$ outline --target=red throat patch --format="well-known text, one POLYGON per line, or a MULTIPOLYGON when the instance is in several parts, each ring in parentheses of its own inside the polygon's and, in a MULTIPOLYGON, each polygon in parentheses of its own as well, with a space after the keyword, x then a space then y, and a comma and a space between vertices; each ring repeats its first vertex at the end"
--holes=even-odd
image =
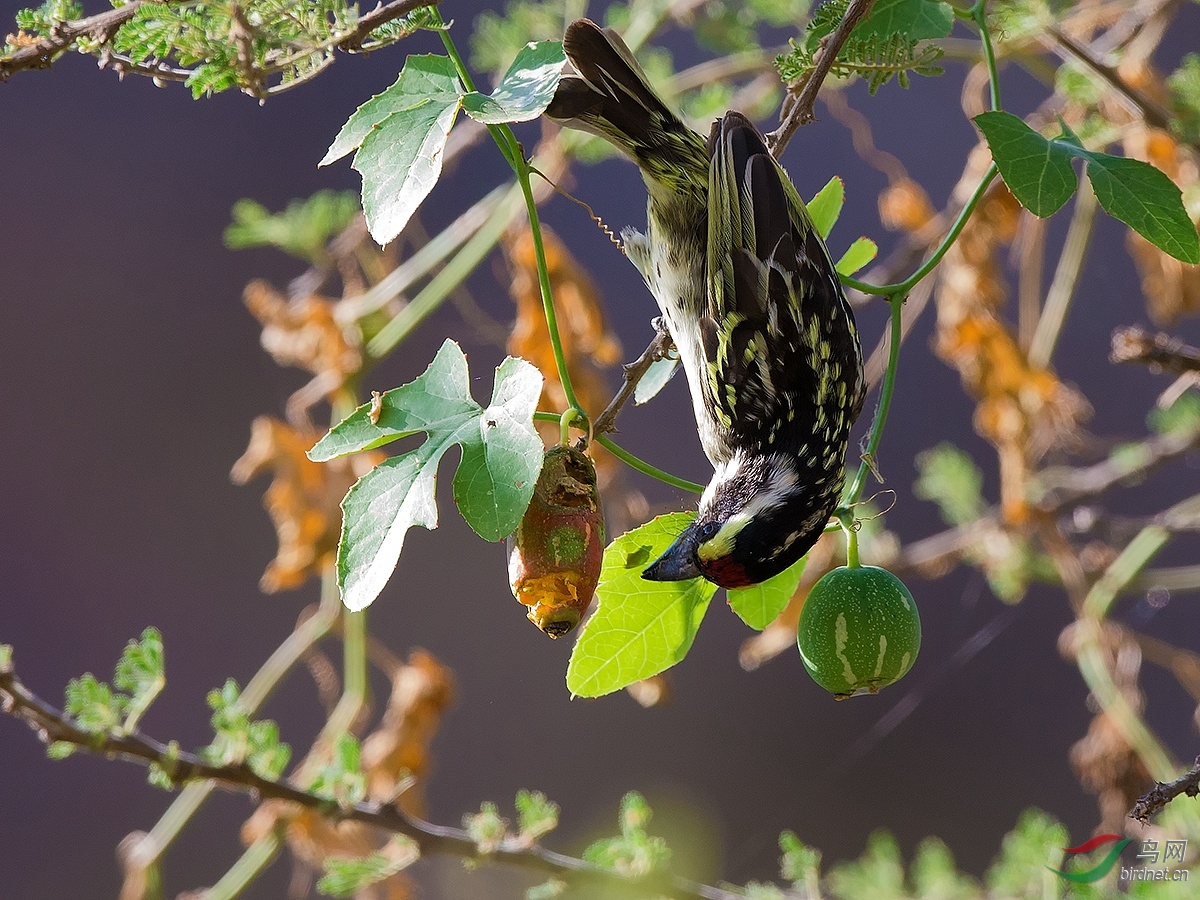
POLYGON ((728 588, 735 588, 746 587, 753 583, 748 576, 744 567, 735 561, 729 556, 725 556, 702 562, 701 568, 705 577, 723 587, 728 588))

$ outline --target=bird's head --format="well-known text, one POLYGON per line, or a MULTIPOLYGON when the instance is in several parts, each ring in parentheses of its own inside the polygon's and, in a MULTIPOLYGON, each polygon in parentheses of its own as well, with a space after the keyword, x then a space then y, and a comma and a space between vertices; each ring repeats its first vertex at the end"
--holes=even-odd
POLYGON ((727 589, 757 584, 787 569, 810 549, 825 527, 840 495, 842 472, 824 474, 824 483, 807 474, 802 479, 795 458, 787 454, 737 455, 719 467, 701 500, 697 517, 643 574, 644 579, 675 582, 701 576, 727 589))

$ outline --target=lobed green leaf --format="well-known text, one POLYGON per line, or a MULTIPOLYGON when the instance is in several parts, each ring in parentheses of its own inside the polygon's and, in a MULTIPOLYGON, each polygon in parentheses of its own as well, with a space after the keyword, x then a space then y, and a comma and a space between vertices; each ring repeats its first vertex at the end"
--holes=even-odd
POLYGON ((840 274, 848 277, 853 275, 871 262, 877 256, 878 246, 874 241, 861 235, 850 246, 845 252, 835 266, 836 271, 840 274))
POLYGON ((376 410, 366 403, 336 426, 308 453, 317 462, 381 445, 408 435, 424 432, 427 440, 413 451, 386 460, 357 481, 343 500, 343 521, 337 563, 343 602, 352 610, 364 609, 378 596, 398 561, 408 529, 416 525, 432 530, 438 523, 435 489, 437 468, 444 453, 456 444, 462 447, 462 459, 454 479, 454 497, 465 520, 481 537, 494 542, 513 532, 529 503, 542 462, 542 444, 531 420, 541 391, 542 377, 532 365, 520 359, 507 358, 498 368, 490 406, 483 408, 470 397, 467 359, 458 344, 447 339, 426 371, 411 383, 384 393, 376 410))

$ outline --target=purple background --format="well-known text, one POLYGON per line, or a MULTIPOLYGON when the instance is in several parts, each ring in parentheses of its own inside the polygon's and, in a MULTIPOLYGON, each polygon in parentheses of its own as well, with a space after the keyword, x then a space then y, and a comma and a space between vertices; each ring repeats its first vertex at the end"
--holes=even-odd
MULTIPOLYGON (((0 269, 5 299, 0 338, 0 642, 11 643, 23 681, 56 703, 68 678, 90 670, 106 678, 125 642, 152 623, 165 634, 169 687, 143 723, 150 734, 195 748, 210 739, 204 693, 230 676, 244 683, 317 594, 317 585, 267 598, 256 587, 275 540, 260 500, 265 480, 240 489, 227 478, 256 414, 277 414, 305 374, 277 367, 258 347, 258 327, 239 300, 246 281, 262 276, 281 286, 301 268, 276 251, 227 252, 220 239, 234 201, 250 196, 272 209, 322 188, 358 189, 349 165, 315 166, 347 114, 392 81, 405 53, 437 50, 428 34, 366 59, 344 58, 313 84, 265 105, 233 93, 193 103, 179 85, 161 91, 139 77, 122 84, 81 57, 0 84, 0 269)), ((647 712, 621 694, 595 702, 570 701, 562 681, 571 642, 552 643, 533 630, 507 591, 502 550, 477 540, 444 497, 441 529, 411 531, 398 574, 371 611, 371 630, 398 653, 422 645, 456 670, 461 696, 436 739, 430 818, 451 824, 489 798, 509 812, 517 788, 540 788, 563 806, 563 826, 547 843, 569 853, 613 826, 624 791, 643 790, 657 811, 653 829, 672 838, 680 872, 701 880, 775 877, 777 831, 788 826, 834 860, 857 856, 872 828, 892 829, 907 855, 926 834, 942 835, 966 870, 981 873, 1024 808, 1036 805, 1062 818, 1081 841, 1095 824, 1095 805, 1073 776, 1065 753, 1090 722, 1081 677, 1055 650, 1070 611, 1061 592, 1038 588, 1009 613, 968 570, 930 584, 910 580, 923 612, 925 647, 911 676, 876 699, 837 704, 810 682, 793 652, 747 675, 735 659, 747 629, 716 601, 688 659, 674 671, 675 702, 647 712), (1007 627, 964 666, 949 661, 966 639, 1000 615, 1007 627), (885 738, 869 737, 891 708, 923 699, 885 738)), ((113 848, 128 831, 150 827, 171 798, 147 786, 141 768, 82 756, 53 764, 23 724, 0 716, 0 900, 114 896, 120 883, 113 848)), ((1104 217, 1057 357, 1065 380, 1082 384, 1098 407, 1091 426, 1100 435, 1141 436, 1144 412, 1166 380, 1106 363, 1111 328, 1146 319, 1122 226, 1104 217)), ((970 450, 988 469, 987 495, 995 497, 994 453, 970 430, 972 408, 953 373, 929 352, 929 313, 906 348, 880 465, 901 497, 887 524, 908 540, 941 529, 934 508, 910 495, 913 454, 947 438, 970 450)), ((940 207, 975 136, 957 110, 961 71, 952 64, 948 76, 849 97, 872 118, 878 143, 899 156, 940 207)), ((849 177, 849 200, 833 246, 866 232, 887 245, 873 206, 882 178, 854 157, 846 131, 825 115, 795 138, 784 161, 807 197, 835 173, 849 177)), ((654 308, 638 277, 576 207, 558 198, 545 216, 602 282, 610 316, 630 355, 645 345, 654 308)), ((167 857, 167 894, 214 882, 240 852, 236 829, 252 807, 242 796, 217 795, 167 857)), ((621 435, 630 449, 694 479, 708 480, 681 378, 650 408, 626 412, 621 435)), ((371 388, 398 385, 422 370, 447 332, 463 341, 483 397, 500 354, 447 309, 371 376, 371 388)), ((612 224, 644 223, 644 194, 634 167, 615 159, 579 173, 578 193, 612 224)), ((506 176, 498 154, 483 146, 438 189, 421 218, 431 233, 506 176)), ((1150 720, 1185 760, 1197 751, 1188 698, 1163 672, 1146 670, 1150 720)), ((307 674, 288 680, 265 710, 299 748, 322 721, 307 674)), ((487 869, 464 876, 455 864, 426 867, 427 896, 514 896, 519 879, 487 869)), ((1121 496, 1129 512, 1154 512, 1200 484, 1196 459, 1121 496)), ((500 320, 512 316, 505 286, 486 263, 470 282, 477 299, 500 320)), ((1163 637, 1194 634, 1193 598, 1182 598, 1144 626, 1163 637)), ((1042 95, 1020 73, 1005 73, 1010 108, 1023 113, 1042 95)), ((247 896, 280 896, 290 866, 282 861, 247 896)), ((651 500, 686 507, 686 498, 639 479, 651 500)), ((885 319, 879 308, 860 317, 872 347, 885 319)), ((1184 541, 1163 560, 1190 561, 1184 541)), ((1195 344, 1200 333, 1191 321, 1178 331, 1195 344)), ((1050 225, 1061 239, 1064 214, 1050 225)))

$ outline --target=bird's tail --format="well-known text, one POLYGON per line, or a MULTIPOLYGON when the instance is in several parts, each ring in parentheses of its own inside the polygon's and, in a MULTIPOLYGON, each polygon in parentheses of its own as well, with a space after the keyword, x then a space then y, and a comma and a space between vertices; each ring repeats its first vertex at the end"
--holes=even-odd
POLYGON ((564 51, 578 74, 563 76, 546 115, 568 126, 598 135, 631 157, 651 179, 673 187, 683 178, 690 183, 700 179, 707 182, 708 159, 704 139, 685 125, 665 104, 649 84, 646 75, 620 37, 611 29, 603 29, 590 20, 578 19, 569 26, 563 40, 564 51))

